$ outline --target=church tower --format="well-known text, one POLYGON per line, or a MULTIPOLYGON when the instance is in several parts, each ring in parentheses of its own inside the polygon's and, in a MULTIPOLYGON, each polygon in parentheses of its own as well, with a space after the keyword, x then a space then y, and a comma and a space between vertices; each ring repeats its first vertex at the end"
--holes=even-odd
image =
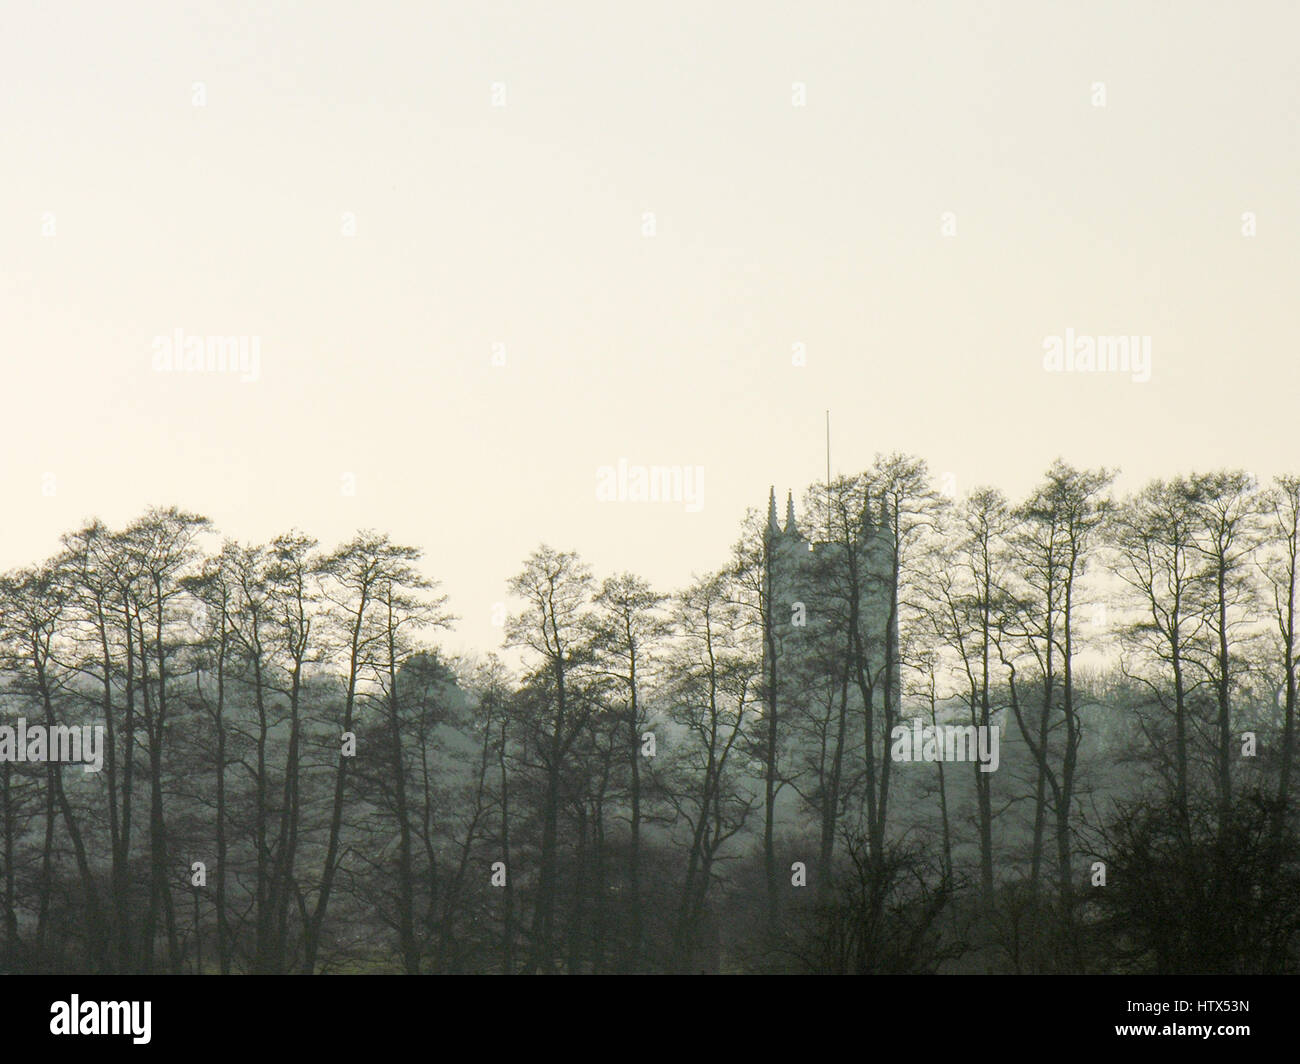
MULTIPOLYGON (((792 490, 787 493, 784 528, 778 522, 775 486, 770 487, 766 545, 769 574, 768 617, 777 650, 777 712, 797 710, 837 681, 828 672, 844 668, 847 646, 845 625, 852 611, 848 599, 855 572, 857 581, 859 630, 863 639, 864 661, 878 709, 884 709, 885 668, 889 653, 894 655, 892 697, 896 709, 900 700, 897 617, 890 624, 893 573, 889 508, 881 497, 874 512, 870 499, 864 507, 853 544, 810 540, 798 526, 792 490)), ((861 696, 855 684, 851 684, 852 712, 861 713, 861 696)), ((771 662, 764 661, 764 680, 771 676, 771 662)))

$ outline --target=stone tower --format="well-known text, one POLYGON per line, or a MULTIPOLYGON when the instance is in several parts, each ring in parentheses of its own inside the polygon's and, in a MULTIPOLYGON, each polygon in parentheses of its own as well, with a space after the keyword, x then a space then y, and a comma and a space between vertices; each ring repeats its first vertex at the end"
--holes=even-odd
MULTIPOLYGON (((784 528, 777 522, 777 504, 774 486, 770 492, 766 542, 770 577, 769 610, 778 656, 777 678, 778 716, 783 706, 796 711, 827 695, 830 685, 839 685, 843 668, 855 668, 847 638, 852 611, 851 594, 856 574, 858 627, 863 639, 863 663, 876 708, 883 711, 887 647, 894 659, 891 701, 899 706, 899 682, 897 617, 890 621, 893 576, 891 517, 883 499, 865 507, 851 547, 843 542, 822 542, 808 539, 797 525, 792 492, 788 493, 784 528)), ((850 673, 850 712, 860 719, 862 703, 859 689, 850 673)), ((764 678, 769 677, 768 662, 764 662, 764 678)))

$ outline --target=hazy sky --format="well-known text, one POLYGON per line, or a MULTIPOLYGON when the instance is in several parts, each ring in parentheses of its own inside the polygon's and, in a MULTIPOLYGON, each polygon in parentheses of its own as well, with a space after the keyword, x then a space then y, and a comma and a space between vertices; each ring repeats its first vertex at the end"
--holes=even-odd
POLYGON ((0 18, 0 341, 7 386, 0 484, 9 503, 0 539, 0 566, 22 565, 54 552, 58 535, 92 514, 119 525, 153 502, 199 509, 236 538, 256 541, 297 525, 331 545, 364 525, 421 546, 461 619, 450 647, 488 649, 500 642, 490 612, 524 557, 541 541, 580 551, 600 574, 630 567, 667 589, 723 561, 746 507, 765 505, 769 483, 798 491, 824 474, 823 410, 831 408, 835 470, 863 469, 877 451, 910 450, 962 489, 990 481, 1017 495, 1060 453, 1077 464, 1122 466, 1127 487, 1150 476, 1231 463, 1265 476, 1300 466, 1295 420, 1300 399, 1300 6, 1293 3, 567 3, 5 3, 0 18), (704 468, 702 505, 598 501, 596 468, 627 463, 704 468), (1044 341, 1074 333, 1150 337, 1151 374, 1045 372, 1044 341), (258 375, 154 371, 155 337, 257 337, 258 375))

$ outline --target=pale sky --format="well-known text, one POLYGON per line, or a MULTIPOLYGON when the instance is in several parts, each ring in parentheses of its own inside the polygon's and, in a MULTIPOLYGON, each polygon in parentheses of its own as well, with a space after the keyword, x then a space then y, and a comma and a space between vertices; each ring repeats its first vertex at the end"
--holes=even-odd
POLYGON ((55 551, 59 535, 93 514, 120 526, 148 505, 174 503, 209 515, 224 533, 249 542, 298 526, 331 545, 368 526, 421 547, 461 620, 446 646, 488 651, 501 641, 490 612, 524 557, 541 542, 579 551, 601 575, 632 568, 667 590, 724 561, 745 510, 824 476, 823 410, 831 408, 835 471, 864 469, 877 451, 912 451, 963 489, 990 482, 1018 496, 1058 454, 1079 465, 1122 466, 1121 484, 1230 463, 1265 477, 1300 466, 1296 431, 1300 297, 1300 5, 1279 3, 614 3, 5 3, 0 18, 0 339, 7 389, 0 485, 10 503, 0 535, 0 567, 30 563, 55 551), (1044 339, 1066 333, 1150 337, 1152 378, 1043 371, 1044 339), (630 464, 704 468, 702 505, 597 501, 596 468, 630 464), (259 376, 153 370, 154 337, 256 336, 259 376))

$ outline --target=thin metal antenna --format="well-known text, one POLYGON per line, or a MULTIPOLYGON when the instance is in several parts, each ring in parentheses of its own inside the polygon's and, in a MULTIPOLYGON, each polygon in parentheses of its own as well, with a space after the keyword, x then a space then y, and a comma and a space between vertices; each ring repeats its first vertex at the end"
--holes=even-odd
POLYGON ((829 491, 831 483, 830 439, 830 429, 829 410, 826 410, 826 480, 828 491, 829 491))

